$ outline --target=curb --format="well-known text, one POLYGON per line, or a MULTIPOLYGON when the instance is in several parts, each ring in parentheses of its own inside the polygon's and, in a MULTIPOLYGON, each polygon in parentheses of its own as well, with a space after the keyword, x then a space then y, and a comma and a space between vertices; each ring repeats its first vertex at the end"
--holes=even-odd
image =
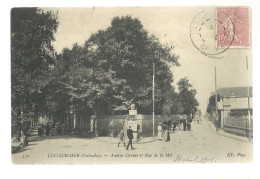
POLYGON ((219 135, 229 138, 233 139, 238 141, 245 142, 253 144, 253 141, 250 141, 245 137, 242 138, 242 137, 234 135, 235 134, 230 134, 225 132, 221 129, 217 132, 216 133, 215 129, 212 129, 212 125, 214 125, 210 122, 212 121, 207 120, 208 127, 209 127, 212 132, 218 135, 219 135), (231 135, 233 136, 230 136, 231 135))

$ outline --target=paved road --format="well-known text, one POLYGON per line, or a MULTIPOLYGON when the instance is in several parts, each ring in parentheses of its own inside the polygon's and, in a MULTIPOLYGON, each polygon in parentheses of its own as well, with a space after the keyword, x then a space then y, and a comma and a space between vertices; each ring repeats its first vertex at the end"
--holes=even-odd
POLYGON ((98 163, 197 163, 250 162, 252 161, 253 145, 250 141, 249 143, 246 138, 224 133, 225 132, 216 133, 211 122, 205 120, 198 124, 192 124, 192 131, 186 131, 178 130, 174 133, 171 133, 171 141, 167 142, 157 140, 153 142, 152 138, 144 138, 141 143, 134 143, 135 150, 131 150, 127 151, 123 146, 117 147, 118 139, 106 137, 101 137, 93 139, 85 139, 69 136, 51 136, 39 138, 39 137, 30 142, 28 147, 27 147, 20 152, 12 155, 13 162, 17 164, 75 164, 98 163))

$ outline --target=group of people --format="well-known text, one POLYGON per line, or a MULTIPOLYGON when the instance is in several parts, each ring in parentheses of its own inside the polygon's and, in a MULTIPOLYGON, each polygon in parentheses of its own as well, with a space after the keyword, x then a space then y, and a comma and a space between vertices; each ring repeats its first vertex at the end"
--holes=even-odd
POLYGON ((167 119, 162 123, 159 123, 158 128, 158 140, 170 141, 170 136, 169 132, 171 128, 172 124, 171 126, 171 121, 167 119))
POLYGON ((181 116, 180 117, 180 124, 182 124, 183 128, 184 131, 188 130, 189 132, 191 129, 192 118, 191 117, 187 117, 187 115, 183 115, 181 116))
POLYGON ((40 124, 38 127, 38 135, 41 136, 45 133, 46 136, 53 135, 51 136, 60 135, 65 135, 66 131, 66 126, 64 125, 59 124, 57 125, 54 124, 51 126, 47 123, 45 127, 44 124, 40 124))
POLYGON ((170 137, 169 132, 172 128, 173 133, 174 132, 175 132, 177 127, 179 127, 179 129, 183 128, 184 131, 188 130, 189 132, 191 129, 192 118, 191 117, 187 117, 187 115, 180 115, 179 118, 179 120, 171 122, 171 120, 167 119, 162 123, 159 123, 158 128, 158 140, 170 141, 170 137))
MULTIPOLYGON (((131 129, 131 126, 130 126, 128 126, 127 132, 127 136, 129 140, 127 145, 126 150, 130 149, 129 148, 130 146, 133 151, 134 149, 132 143, 133 137, 134 139, 133 133, 137 133, 138 131, 139 130, 135 131, 131 129)), ((121 143, 125 144, 123 145, 126 146, 125 142, 124 129, 123 127, 119 133, 120 140, 118 144, 118 148, 120 144, 121 143)))

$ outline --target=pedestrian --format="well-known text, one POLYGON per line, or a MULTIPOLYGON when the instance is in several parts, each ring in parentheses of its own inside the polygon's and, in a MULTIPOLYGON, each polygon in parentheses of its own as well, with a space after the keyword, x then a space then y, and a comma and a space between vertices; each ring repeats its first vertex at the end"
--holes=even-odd
POLYGON ((165 134, 165 138, 164 136, 165 141, 170 141, 170 137, 169 132, 171 124, 171 121, 168 119, 167 118, 165 123, 166 125, 165 134))
POLYGON ((219 119, 218 116, 215 120, 216 133, 217 132, 219 131, 219 119))
POLYGON ((131 149, 134 150, 133 145, 132 147, 133 133, 137 131, 133 131, 131 128, 131 127, 130 125, 128 130, 127 128, 127 136, 129 140, 128 144, 126 148, 128 151, 128 149, 131 144, 131 149))
POLYGON ((38 135, 41 136, 42 136, 42 126, 40 124, 38 127, 38 135))
POLYGON ((43 135, 44 131, 44 127, 45 129, 43 122, 41 125, 41 132, 43 135))
POLYGON ((122 142, 123 142, 125 147, 125 140, 124 133, 124 129, 123 127, 119 133, 119 136, 120 140, 118 144, 118 148, 120 144, 122 142))
POLYGON ((49 136, 50 132, 50 127, 48 123, 47 122, 45 133, 46 131, 46 136, 49 136))
POLYGON ((162 140, 163 138, 162 131, 163 133, 162 129, 162 125, 163 124, 159 123, 158 128, 158 140, 162 140))
POLYGON ((114 137, 115 131, 115 126, 114 128, 115 125, 113 120, 110 120, 112 121, 108 124, 110 135, 110 137, 114 137))
POLYGON ((185 115, 183 115, 183 130, 186 131, 187 120, 187 116, 185 115))
POLYGON ((192 118, 190 114, 187 120, 187 130, 190 131, 191 129, 192 118))

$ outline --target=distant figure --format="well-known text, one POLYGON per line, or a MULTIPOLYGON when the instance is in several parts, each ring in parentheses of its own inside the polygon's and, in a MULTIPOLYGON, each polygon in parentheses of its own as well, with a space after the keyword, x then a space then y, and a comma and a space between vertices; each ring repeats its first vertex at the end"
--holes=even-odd
POLYGON ((47 122, 45 133, 46 131, 46 136, 49 136, 50 132, 50 127, 48 123, 47 122))
POLYGON ((43 135, 44 131, 44 124, 42 122, 41 127, 41 132, 43 135))
POLYGON ((162 131, 163 133, 162 129, 162 125, 163 124, 159 123, 158 128, 158 140, 163 140, 163 138, 162 131))
POLYGON ((60 126, 60 133, 61 135, 65 135, 65 125, 63 124, 61 125, 60 126))
POLYGON ((201 116, 196 115, 197 123, 199 123, 200 119, 199 121, 200 117, 201 116))
POLYGON ((178 127, 180 131, 183 126, 183 116, 181 115, 179 115, 179 118, 178 127))
POLYGON ((136 132, 132 130, 130 125, 129 128, 127 131, 127 135, 129 140, 128 144, 126 148, 128 151, 128 149, 131 144, 131 149, 134 150, 133 145, 132 147, 133 133, 136 132))
POLYGON ((190 114, 187 120, 187 130, 190 131, 191 129, 192 118, 190 114))
POLYGON ((216 133, 217 132, 219 131, 219 119, 218 116, 215 120, 216 133))
POLYGON ((183 130, 186 131, 187 120, 187 116, 185 115, 183 115, 183 130))
POLYGON ((42 126, 43 125, 39 125, 38 128, 38 135, 41 136, 42 136, 43 131, 42 126))
POLYGON ((170 125, 170 121, 169 120, 165 120, 163 123, 164 137, 164 141, 169 141, 170 139, 169 131, 170 125))
POLYGON ((118 148, 120 144, 122 142, 123 142, 125 147, 125 140, 124 133, 124 129, 123 127, 119 133, 120 140, 118 144, 118 148))
POLYGON ((114 127, 115 125, 112 119, 111 121, 108 125, 110 134, 110 137, 114 137, 115 131, 114 127))

